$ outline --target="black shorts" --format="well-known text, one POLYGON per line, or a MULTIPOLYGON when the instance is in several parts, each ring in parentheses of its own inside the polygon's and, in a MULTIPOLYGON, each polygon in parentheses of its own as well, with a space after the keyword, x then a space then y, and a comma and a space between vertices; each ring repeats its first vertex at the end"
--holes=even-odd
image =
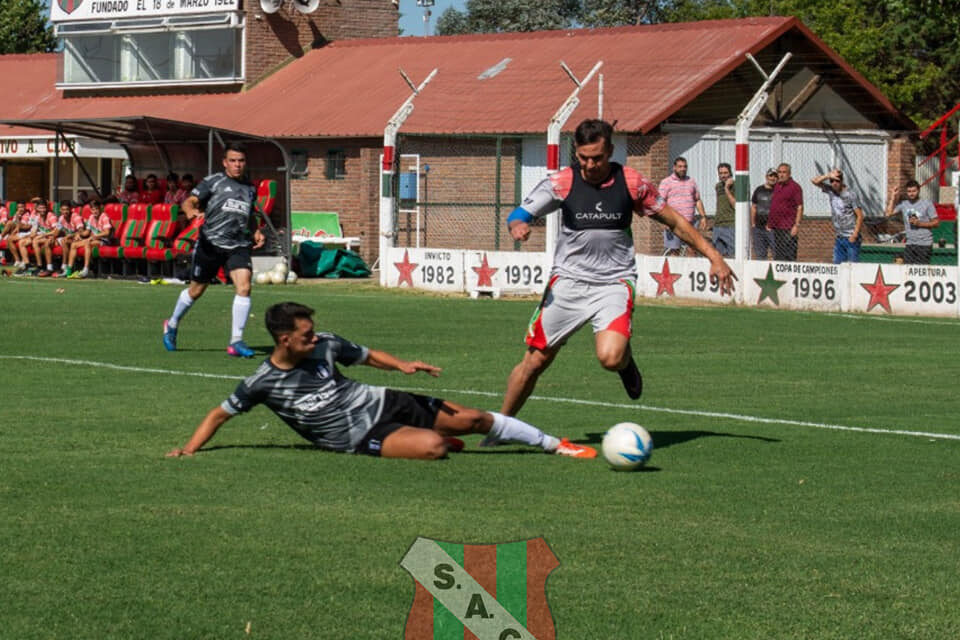
POLYGON ((251 251, 249 247, 241 247, 233 249, 223 249, 215 246, 201 235, 194 249, 190 278, 193 282, 208 283, 217 276, 219 269, 223 266, 228 273, 236 269, 243 269, 252 270, 251 251))
POLYGON ((356 452, 379 457, 383 442, 388 436, 404 426, 410 426, 433 430, 437 415, 444 401, 442 399, 386 389, 380 419, 376 422, 357 447, 356 452))

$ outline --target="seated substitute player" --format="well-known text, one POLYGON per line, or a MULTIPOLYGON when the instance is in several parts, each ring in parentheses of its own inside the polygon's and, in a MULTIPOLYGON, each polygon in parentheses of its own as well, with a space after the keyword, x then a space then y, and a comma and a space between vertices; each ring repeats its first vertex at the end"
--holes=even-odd
POLYGON ((62 232, 57 241, 61 248, 62 254, 61 275, 68 278, 72 273, 72 268, 69 263, 70 249, 73 242, 78 239, 78 231, 85 229, 81 207, 69 208, 65 208, 61 204, 61 211, 58 221, 58 226, 62 232))
POLYGON ((30 233, 32 227, 31 220, 31 215, 26 208, 25 203, 19 201, 14 211, 0 233, 0 240, 6 240, 7 244, 7 250, 12 254, 14 261, 14 267, 18 270, 27 266, 27 262, 22 260, 19 245, 19 239, 30 233))
POLYGON ((222 162, 224 171, 205 177, 192 191, 182 205, 188 220, 201 215, 201 208, 204 218, 193 253, 189 286, 181 291, 171 316, 163 324, 163 345, 169 351, 176 351, 179 323, 193 305, 203 294, 222 266, 227 271, 234 285, 235 293, 232 306, 231 338, 226 352, 233 357, 251 358, 256 354, 243 340, 243 332, 250 312, 251 302, 252 251, 264 245, 265 237, 258 227, 254 207, 257 189, 246 177, 246 148, 237 143, 228 143, 225 147, 222 162))
POLYGON ((34 255, 38 262, 37 277, 49 277, 55 274, 52 250, 60 233, 58 227, 58 218, 57 213, 47 207, 46 202, 37 202, 34 209, 39 215, 38 229, 32 240, 34 255), (40 260, 45 257, 45 263, 40 260), (42 268, 44 263, 46 267, 42 268))
POLYGON ((101 246, 111 244, 113 227, 112 222, 107 214, 101 211, 100 203, 94 201, 89 202, 90 212, 85 225, 85 229, 78 232, 76 240, 71 243, 70 252, 68 259, 70 269, 72 269, 77 257, 79 248, 84 248, 84 265, 82 270, 70 273, 68 277, 72 279, 84 279, 89 277, 91 260, 95 250, 101 246))
POLYGON ((589 321, 595 333, 596 357, 605 369, 618 372, 629 397, 636 400, 642 393, 642 378, 630 351, 631 320, 636 279, 635 249, 630 227, 634 213, 649 216, 668 227, 681 240, 711 261, 710 276, 718 279, 722 295, 733 292, 735 276, 715 248, 683 217, 666 204, 653 185, 637 171, 611 161, 613 126, 601 120, 584 120, 575 131, 575 163, 543 180, 508 217, 507 224, 514 240, 524 241, 530 236, 530 221, 559 209, 562 213, 562 222, 549 281, 540 304, 529 325, 526 340, 529 349, 510 374, 501 410, 505 415, 516 415, 532 392, 540 375, 548 368, 567 339, 589 321))
POLYGON ((342 375, 337 367, 359 364, 411 374, 422 371, 436 378, 441 370, 425 362, 401 360, 390 354, 355 344, 331 333, 315 333, 311 308, 292 302, 283 302, 269 307, 265 314, 265 323, 276 344, 273 352, 250 377, 246 378, 226 401, 209 412, 185 446, 168 452, 167 457, 190 456, 203 447, 226 421, 262 402, 299 434, 322 449, 396 458, 433 459, 444 457, 448 450, 459 451, 464 444, 452 436, 474 433, 486 434, 493 442, 517 442, 542 448, 545 452, 580 458, 596 458, 595 449, 555 438, 515 418, 462 406, 443 400, 360 383, 342 375))

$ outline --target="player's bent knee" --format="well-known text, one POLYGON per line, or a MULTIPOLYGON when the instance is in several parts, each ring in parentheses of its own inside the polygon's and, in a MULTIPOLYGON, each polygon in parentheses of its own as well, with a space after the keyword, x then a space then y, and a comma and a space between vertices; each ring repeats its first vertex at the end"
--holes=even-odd
POLYGON ((623 366, 626 354, 625 349, 619 348, 611 348, 607 349, 597 349, 597 358, 602 367, 611 371, 617 371, 623 366))

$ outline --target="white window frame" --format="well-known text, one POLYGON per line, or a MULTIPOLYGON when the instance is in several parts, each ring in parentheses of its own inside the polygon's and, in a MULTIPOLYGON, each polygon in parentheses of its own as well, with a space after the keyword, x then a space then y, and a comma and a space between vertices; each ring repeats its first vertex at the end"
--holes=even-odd
MULTIPOLYGON (((59 89, 87 89, 144 87, 195 86, 228 85, 242 84, 245 80, 246 64, 246 40, 245 17, 242 12, 228 12, 224 13, 151 18, 123 19, 108 21, 54 24, 55 37, 64 39, 74 36, 108 35, 121 36, 121 50, 126 36, 151 33, 174 32, 178 33, 211 30, 240 29, 238 67, 232 76, 213 78, 176 78, 165 80, 143 80, 100 82, 66 82, 59 78, 55 86, 59 89)), ((121 51, 120 66, 124 65, 121 51)), ((177 65, 177 61, 170 61, 173 66, 177 65)))

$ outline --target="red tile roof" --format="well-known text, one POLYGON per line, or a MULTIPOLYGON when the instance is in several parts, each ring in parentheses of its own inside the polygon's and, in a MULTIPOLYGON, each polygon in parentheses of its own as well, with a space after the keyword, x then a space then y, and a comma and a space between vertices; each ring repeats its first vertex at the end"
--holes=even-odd
MULTIPOLYGON (((909 128, 911 123, 879 92, 794 18, 773 17, 601 29, 421 38, 403 38, 339 41, 309 52, 244 93, 118 97, 66 97, 56 87, 56 55, 0 56, 0 78, 12 73, 22 80, 0 108, 0 120, 112 119, 145 115, 275 138, 381 136, 386 122, 411 92, 397 70, 401 67, 417 84, 436 66, 440 71, 415 101, 415 110, 401 130, 407 133, 544 133, 548 122, 575 86, 559 66, 563 60, 581 79, 598 60, 603 61, 605 119, 616 120, 619 131, 647 132, 745 62, 745 53, 757 53, 794 28, 828 56, 885 111, 909 128), (480 75, 501 63, 504 69, 483 80, 480 75)), ((597 114, 598 84, 596 76, 581 94, 581 103, 567 125, 597 114)))

